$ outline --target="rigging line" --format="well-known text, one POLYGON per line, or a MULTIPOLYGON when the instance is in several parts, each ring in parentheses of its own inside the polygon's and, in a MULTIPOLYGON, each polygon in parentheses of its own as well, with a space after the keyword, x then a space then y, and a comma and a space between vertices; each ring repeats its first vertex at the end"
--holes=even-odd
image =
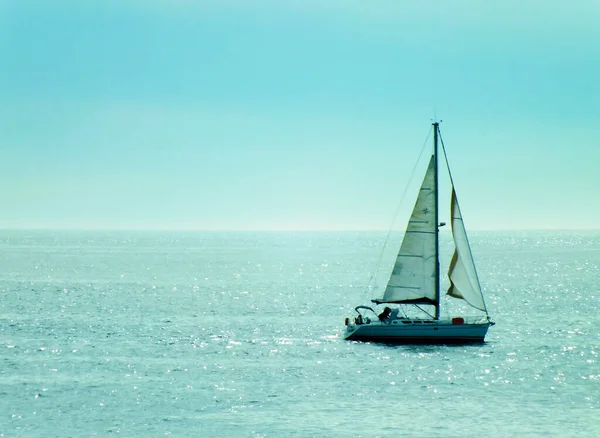
MULTIPOLYGON (((440 131, 438 129, 438 134, 444 155, 448 171, 449 177, 453 192, 456 192, 454 183, 450 169, 449 163, 445 147, 442 136, 440 131)), ((471 254, 471 259, 474 259, 471 251, 471 247, 468 236, 466 232, 466 228, 464 225, 464 218, 461 216, 463 223, 463 227, 465 227, 465 237, 467 245, 471 254)), ((476 266, 473 266, 477 283, 481 291, 481 285, 477 271, 476 266)), ((483 294, 481 294, 482 301, 485 314, 489 316, 487 308, 483 294)), ((453 218, 450 218, 450 222, 452 226, 453 218)), ((457 206, 458 204, 458 199, 456 198, 457 206)))
POLYGON ((403 305, 400 305, 399 309, 401 310, 404 317, 407 318, 408 318, 408 316, 405 310, 403 305))
POLYGON ((433 318, 433 315, 432 315, 424 309, 418 305, 415 304, 416 307, 427 315, 431 318, 433 318))
POLYGON ((449 163, 449 162, 446 151, 442 136, 441 137, 441 132, 438 128, 438 136, 442 147, 442 151, 443 151, 447 169, 451 185, 454 190, 454 186, 455 187, 450 168, 449 163))
POLYGON ((394 225, 396 223, 398 214, 401 207, 402 206, 411 182, 413 181, 416 172, 417 166, 420 161, 426 146, 431 135, 431 129, 428 129, 428 134, 422 146, 421 150, 410 175, 407 183, 403 192, 399 203, 394 214, 385 240, 380 253, 376 266, 375 270, 372 274, 367 285, 365 292, 371 287, 373 280, 378 273, 381 263, 385 249, 386 248, 394 225))

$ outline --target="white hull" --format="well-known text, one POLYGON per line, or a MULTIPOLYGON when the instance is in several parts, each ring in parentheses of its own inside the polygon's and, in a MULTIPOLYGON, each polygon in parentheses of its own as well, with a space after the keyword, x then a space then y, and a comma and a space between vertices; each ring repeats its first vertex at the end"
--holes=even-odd
POLYGON ((451 320, 395 320, 390 323, 372 322, 368 324, 348 324, 344 336, 345 340, 367 341, 402 344, 418 343, 423 344, 477 343, 483 343, 488 327, 493 324, 489 322, 475 323, 453 324, 451 320))

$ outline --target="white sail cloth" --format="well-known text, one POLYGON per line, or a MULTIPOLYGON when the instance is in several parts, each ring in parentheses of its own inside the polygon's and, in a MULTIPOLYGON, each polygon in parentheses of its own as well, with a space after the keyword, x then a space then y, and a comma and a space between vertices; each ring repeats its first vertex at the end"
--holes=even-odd
POLYGON ((450 265, 448 273, 451 285, 447 293, 448 295, 465 300, 469 304, 479 310, 486 311, 483 297, 474 262, 468 241, 465 227, 454 188, 452 189, 451 211, 451 221, 455 250, 450 265))
POLYGON ((436 299, 435 281, 436 269, 436 209, 435 176, 436 171, 434 157, 432 156, 411 216, 388 284, 382 299, 374 301, 381 302, 394 302, 435 303, 436 299))
MULTIPOLYGON (((436 173, 435 160, 432 155, 411 216, 390 278, 382 298, 374 301, 380 303, 423 303, 436 304, 439 300, 436 289, 436 214, 435 210, 436 206, 435 179, 436 173)), ((455 249, 448 273, 451 285, 446 294, 464 300, 478 310, 486 311, 482 293, 456 194, 453 187, 451 203, 451 223, 455 249)))

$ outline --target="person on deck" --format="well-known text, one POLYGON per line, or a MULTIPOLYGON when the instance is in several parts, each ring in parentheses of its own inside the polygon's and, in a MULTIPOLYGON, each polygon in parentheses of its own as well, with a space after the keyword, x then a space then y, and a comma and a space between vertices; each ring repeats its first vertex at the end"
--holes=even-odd
POLYGON ((389 322, 390 320, 391 309, 389 307, 385 307, 383 311, 378 317, 381 322, 389 322))

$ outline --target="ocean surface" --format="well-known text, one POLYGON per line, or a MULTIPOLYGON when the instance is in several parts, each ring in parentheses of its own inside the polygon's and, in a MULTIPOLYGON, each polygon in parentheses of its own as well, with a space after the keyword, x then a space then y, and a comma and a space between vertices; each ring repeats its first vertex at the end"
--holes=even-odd
MULTIPOLYGON (((343 341, 344 318, 382 290, 391 269, 397 236, 392 236, 388 250, 382 251, 385 232, 272 232, 206 233, 200 232, 0 231, 0 437, 174 436, 179 437, 476 437, 487 436, 600 437, 600 232, 475 232, 470 237, 489 312, 496 325, 489 329, 486 344, 473 346, 391 346, 343 341)), ((450 298, 443 302, 443 312, 477 314, 450 298)), ((443 235, 442 252, 450 254, 450 236, 443 235)))

